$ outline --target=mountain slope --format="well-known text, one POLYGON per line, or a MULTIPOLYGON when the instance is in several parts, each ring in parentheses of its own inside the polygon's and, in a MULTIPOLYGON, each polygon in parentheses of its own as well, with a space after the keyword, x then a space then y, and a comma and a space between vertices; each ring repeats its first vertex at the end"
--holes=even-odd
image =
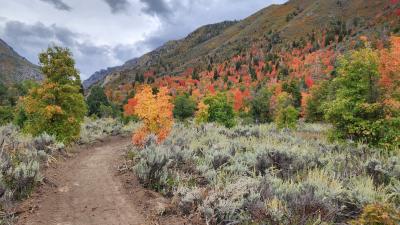
POLYGON ((137 57, 126 62, 121 66, 111 67, 96 72, 87 79, 88 80, 83 81, 83 87, 86 89, 95 84, 104 80, 107 75, 110 75, 114 73, 117 73, 126 69, 128 69, 135 66, 137 64, 138 60, 137 57))
POLYGON ((384 12, 389 4, 389 0, 349 0, 292 0, 282 5, 272 5, 239 22, 227 22, 201 27, 184 39, 176 41, 171 41, 159 48, 138 58, 135 64, 131 64, 116 72, 103 74, 99 82, 104 85, 114 87, 124 83, 134 82, 135 77, 148 71, 153 71, 158 76, 170 74, 176 75, 191 67, 203 70, 210 64, 222 62, 228 58, 242 53, 251 48, 256 41, 272 37, 272 44, 277 45, 300 39, 314 30, 318 31, 338 21, 343 21, 344 24, 351 25, 357 21, 358 26, 363 26, 367 29, 372 26, 370 21, 384 12))
POLYGON ((148 70, 148 69, 156 67, 156 73, 165 73, 175 71, 180 72, 184 60, 190 60, 197 57, 199 55, 206 55, 209 50, 207 49, 202 49, 200 46, 215 37, 219 35, 229 27, 237 23, 236 21, 225 21, 220 23, 203 26, 190 34, 185 38, 180 40, 170 41, 166 43, 162 46, 140 57, 128 61, 123 65, 119 67, 108 68, 107 70, 98 71, 85 81, 84 82, 84 87, 89 88, 92 84, 101 83, 120 82, 117 80, 133 80, 135 76, 148 70), (191 51, 187 51, 190 49, 194 49, 191 51))
POLYGON ((20 82, 24 80, 41 80, 42 76, 39 70, 39 67, 31 63, 26 59, 22 57, 17 53, 8 45, 4 41, 0 39, 0 82, 7 84, 16 83, 20 82))

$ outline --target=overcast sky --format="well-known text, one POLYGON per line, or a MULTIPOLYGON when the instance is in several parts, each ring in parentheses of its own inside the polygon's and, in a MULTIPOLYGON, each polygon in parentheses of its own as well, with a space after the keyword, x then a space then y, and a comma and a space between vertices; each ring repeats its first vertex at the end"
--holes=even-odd
POLYGON ((161 45, 166 41, 184 37, 199 26, 226 20, 242 19, 271 4, 285 2, 285 0, 0 0, 0 38, 4 40, 20 54, 34 63, 38 63, 37 54, 53 43, 67 47, 72 50, 83 80, 93 73, 101 69, 122 64, 126 61, 139 56, 161 45))

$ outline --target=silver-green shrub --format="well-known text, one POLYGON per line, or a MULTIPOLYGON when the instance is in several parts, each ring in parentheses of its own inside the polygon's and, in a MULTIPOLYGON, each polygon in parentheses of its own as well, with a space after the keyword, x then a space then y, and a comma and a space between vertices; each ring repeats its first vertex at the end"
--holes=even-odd
POLYGON ((88 144, 102 139, 109 136, 115 136, 120 135, 125 136, 129 135, 133 130, 137 128, 138 124, 136 123, 128 123, 127 125, 123 125, 123 123, 115 119, 111 118, 98 118, 100 119, 85 118, 81 126, 80 137, 78 144, 88 144))
POLYGON ((37 183, 41 181, 42 177, 40 173, 40 165, 48 163, 49 158, 50 155, 59 153, 65 151, 65 146, 62 144, 57 142, 55 137, 44 134, 34 138, 21 133, 19 128, 13 125, 9 125, 0 127, 0 210, 6 210, 16 200, 27 197, 32 191, 37 183))
POLYGON ((160 188, 164 193, 173 194, 178 201, 178 207, 182 213, 187 214, 197 211, 208 224, 249 224, 252 220, 253 224, 290 224, 343 223, 358 216, 365 205, 376 202, 392 204, 395 208, 400 206, 400 163, 398 154, 384 154, 379 150, 355 143, 332 143, 327 141, 325 137, 330 127, 322 124, 302 124, 294 131, 286 130, 280 131, 272 124, 238 126, 230 129, 213 124, 203 124, 199 126, 192 124, 175 124, 170 136, 160 145, 151 144, 142 149, 137 148, 137 162, 134 169, 145 185, 160 188))
POLYGON ((15 199, 23 198, 30 193, 34 186, 41 178, 39 171, 39 163, 47 158, 45 151, 35 149, 33 140, 29 137, 25 137, 20 134, 18 128, 12 125, 7 125, 9 126, 0 127, 0 194, 0 201, 5 204, 8 201, 15 199))

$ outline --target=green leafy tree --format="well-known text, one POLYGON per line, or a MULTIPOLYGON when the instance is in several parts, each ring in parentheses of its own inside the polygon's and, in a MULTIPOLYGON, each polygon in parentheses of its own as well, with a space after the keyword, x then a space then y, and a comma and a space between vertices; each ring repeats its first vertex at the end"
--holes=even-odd
POLYGON ((13 121, 14 117, 14 112, 13 107, 9 106, 1 106, 0 104, 0 126, 4 125, 13 121))
POLYGON ((334 91, 335 89, 332 82, 330 81, 321 81, 320 83, 313 86, 310 90, 310 95, 306 99, 304 111, 304 116, 306 121, 309 122, 320 122, 324 121, 324 102, 327 102, 332 100, 332 96, 334 96, 334 91))
POLYGON ((43 84, 32 89, 27 96, 23 97, 18 106, 21 110, 26 118, 22 128, 27 132, 35 136, 45 132, 56 137, 59 142, 70 143, 79 137, 80 129, 80 125, 87 111, 87 108, 81 90, 81 85, 78 72, 74 66, 75 64, 70 51, 68 49, 59 47, 53 47, 42 53, 39 56, 42 72, 46 77, 43 84))
POLYGON ((4 85, 4 84, 0 82, 0 125, 3 125, 9 123, 13 121, 15 116, 14 113, 19 97, 27 95, 29 90, 34 87, 37 86, 37 83, 33 81, 27 80, 21 82, 8 87, 4 85))
POLYGON ((337 88, 333 101, 326 102, 324 105, 325 109, 325 118, 334 125, 334 137, 339 138, 350 138, 357 141, 365 141, 371 144, 378 144, 385 135, 386 130, 391 128, 385 126, 385 122, 383 106, 379 101, 379 91, 378 82, 379 78, 378 65, 379 59, 377 53, 370 49, 366 48, 351 52, 339 60, 338 73, 338 77, 333 80, 334 84, 337 88))
POLYGON ((174 106, 173 113, 174 117, 180 120, 183 120, 193 116, 195 112, 196 108, 196 103, 189 95, 185 93, 186 94, 179 95, 175 98, 174 102, 174 106))
POLYGON ((274 120, 278 128, 281 129, 285 128, 294 129, 296 128, 299 115, 299 113, 293 105, 293 101, 291 96, 287 93, 283 92, 278 96, 277 101, 277 110, 275 114, 275 118, 274 120))
POLYGON ((302 96, 301 94, 299 82, 296 80, 293 79, 289 81, 283 83, 282 88, 283 91, 288 93, 292 96, 293 102, 294 107, 299 108, 300 108, 301 104, 302 96))
POLYGON ((75 62, 69 49, 60 47, 58 46, 54 46, 49 48, 45 51, 39 54, 39 59, 42 73, 46 76, 46 82, 56 83, 60 85, 67 85, 78 86, 81 90, 81 82, 78 70, 75 67, 75 62))
POLYGON ((254 94, 252 101, 251 99, 250 104, 250 112, 253 118, 256 123, 263 123, 270 122, 272 117, 270 109, 270 100, 272 95, 268 88, 264 87, 260 89, 254 94))
POLYGON ((103 118, 106 118, 115 117, 114 111, 112 106, 108 105, 105 105, 101 104, 99 108, 99 116, 103 118))
POLYGON ((227 97, 224 93, 220 93, 214 96, 209 96, 204 99, 204 104, 208 105, 208 122, 216 122, 225 126, 226 127, 230 128, 235 126, 236 124, 236 120, 234 111, 232 103, 228 101, 227 97))
POLYGON ((14 85, 18 92, 18 96, 23 96, 27 95, 32 88, 37 87, 38 87, 39 84, 35 81, 31 80, 25 80, 21 82, 14 85))
POLYGON ((14 124, 22 128, 27 120, 27 115, 23 106, 22 102, 19 102, 18 106, 17 104, 13 117, 14 115, 13 122, 14 124))
POLYGON ((89 114, 90 115, 96 115, 99 117, 101 117, 101 106, 105 107, 111 107, 103 88, 97 85, 92 88, 91 88, 89 96, 88 96, 86 101, 88 106, 89 114))

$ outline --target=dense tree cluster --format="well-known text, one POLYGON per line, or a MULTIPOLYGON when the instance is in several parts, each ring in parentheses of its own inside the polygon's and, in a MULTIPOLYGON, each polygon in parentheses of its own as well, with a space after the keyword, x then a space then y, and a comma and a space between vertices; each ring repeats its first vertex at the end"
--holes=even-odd
MULTIPOLYGON (((315 30, 309 35, 286 48, 281 48, 277 51, 273 51, 268 44, 263 48, 254 47, 220 64, 209 63, 209 69, 202 71, 189 68, 179 76, 168 76, 156 77, 154 72, 147 72, 145 78, 154 76, 152 87, 168 87, 175 106, 173 112, 175 117, 182 120, 194 115, 197 123, 216 122, 228 127, 233 126, 237 121, 262 123, 274 121, 281 128, 295 128, 298 119, 302 117, 307 121, 333 123, 335 130, 332 137, 343 139, 350 138, 354 140, 391 148, 396 147, 398 132, 395 128, 398 124, 398 69, 398 38, 394 37, 388 42, 378 39, 362 37, 356 42, 345 42, 352 53, 341 54, 336 48, 352 33, 340 20, 334 20, 330 27, 322 32, 320 37, 315 30), (394 128, 384 133, 381 129, 386 126, 394 128), (330 34, 337 37, 330 40, 330 34)), ((121 102, 129 92, 138 88, 143 82, 136 81, 130 84, 125 84, 118 90, 107 90, 106 93, 111 102, 121 102)), ((273 30, 266 38, 266 42, 276 46, 282 44, 273 30)))

